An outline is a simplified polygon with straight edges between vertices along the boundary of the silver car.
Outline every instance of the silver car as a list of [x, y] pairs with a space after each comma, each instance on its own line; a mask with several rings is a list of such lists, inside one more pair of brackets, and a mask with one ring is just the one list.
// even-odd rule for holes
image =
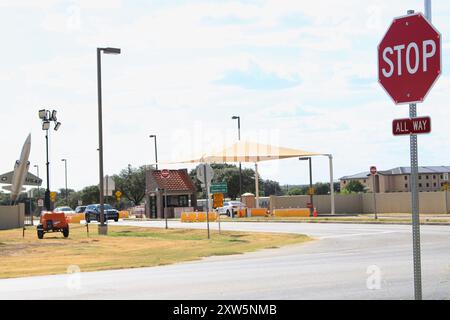
[[221, 215], [225, 215], [230, 216], [233, 212], [233, 215], [241, 209], [246, 207], [247, 206], [243, 203], [239, 201], [225, 201], [222, 207], [217, 208], [217, 212]]
[[57, 207], [52, 211], [55, 212], [61, 212], [65, 214], [66, 215], [71, 215], [75, 214], [75, 211], [71, 208], [67, 206], [63, 206], [61, 207]]

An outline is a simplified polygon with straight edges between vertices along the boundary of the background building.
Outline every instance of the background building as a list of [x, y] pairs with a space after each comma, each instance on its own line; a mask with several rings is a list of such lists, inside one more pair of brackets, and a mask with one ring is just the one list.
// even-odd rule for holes
[[[407, 192], [411, 191], [410, 179], [411, 167], [398, 167], [389, 170], [379, 171], [375, 179], [375, 192], [379, 193], [398, 192]], [[450, 172], [450, 166], [420, 166], [418, 169], [418, 186], [420, 192], [441, 191], [448, 179], [448, 175]], [[368, 171], [352, 175], [341, 177], [340, 182], [341, 190], [347, 186], [350, 181], [359, 181], [364, 186], [368, 192], [373, 192], [373, 176]]]

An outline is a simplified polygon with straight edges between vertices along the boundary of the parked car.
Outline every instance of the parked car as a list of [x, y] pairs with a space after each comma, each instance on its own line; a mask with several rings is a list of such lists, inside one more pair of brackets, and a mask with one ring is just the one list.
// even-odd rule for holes
[[77, 206], [75, 210], [75, 211], [77, 214], [80, 213], [84, 213], [85, 210], [87, 206]]
[[67, 217], [67, 215], [71, 215], [75, 214], [75, 211], [71, 208], [67, 206], [62, 206], [60, 207], [56, 207], [53, 211], [53, 212], [58, 213], [64, 213]]
[[[93, 204], [86, 206], [84, 213], [86, 222], [89, 223], [93, 220], [100, 222], [100, 204]], [[104, 204], [104, 207], [105, 221], [109, 220], [113, 220], [117, 222], [119, 218], [119, 212], [110, 205], [108, 204]]]
[[233, 215], [241, 209], [246, 207], [245, 204], [239, 201], [225, 201], [222, 207], [217, 208], [217, 212], [221, 215], [224, 215], [231, 216], [232, 213]]

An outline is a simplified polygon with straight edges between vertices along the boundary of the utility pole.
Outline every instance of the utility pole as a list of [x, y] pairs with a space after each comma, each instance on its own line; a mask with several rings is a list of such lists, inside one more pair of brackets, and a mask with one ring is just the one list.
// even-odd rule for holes
[[62, 159], [61, 162], [62, 160], [65, 164], [65, 195], [66, 205], [69, 206], [68, 198], [68, 194], [67, 179], [67, 159]]
[[102, 89], [101, 82], [102, 84], [101, 71], [101, 53], [110, 54], [120, 54], [122, 49], [116, 48], [97, 48], [97, 78], [98, 100], [98, 120], [99, 154], [99, 183], [100, 217], [100, 223], [98, 229], [99, 234], [103, 235], [107, 235], [107, 225], [105, 224], [104, 207], [104, 187], [103, 164], [103, 136], [102, 113]]
[[[239, 162], [239, 195], [240, 199], [243, 191], [242, 188], [242, 169], [241, 162]], [[232, 119], [235, 120], [237, 119], [238, 127], [238, 141], [242, 140], [241, 139], [240, 128], [241, 128], [240, 121], [240, 116], [233, 116]]]

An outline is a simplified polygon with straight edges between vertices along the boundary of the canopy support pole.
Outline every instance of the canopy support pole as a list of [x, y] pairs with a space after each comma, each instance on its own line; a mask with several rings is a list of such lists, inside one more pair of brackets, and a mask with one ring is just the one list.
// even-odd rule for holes
[[334, 215], [335, 213], [335, 198], [334, 194], [333, 169], [333, 156], [330, 154], [328, 154], [329, 162], [330, 180], [330, 189], [331, 207], [331, 214]]
[[256, 208], [259, 208], [259, 179], [258, 168], [258, 164], [259, 163], [255, 162], [255, 188], [256, 204]]

